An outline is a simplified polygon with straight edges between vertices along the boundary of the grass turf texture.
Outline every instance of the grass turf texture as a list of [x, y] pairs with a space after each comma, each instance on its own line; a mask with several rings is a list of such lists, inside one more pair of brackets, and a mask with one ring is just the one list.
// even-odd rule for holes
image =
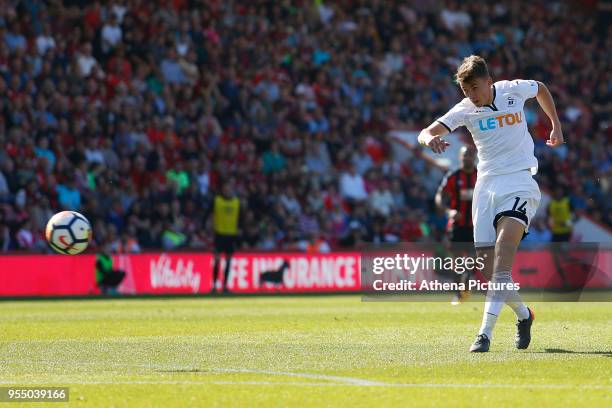
[[[361, 302], [360, 296], [335, 296], [331, 297], [272, 297], [79, 301], [39, 301], [1, 302], [0, 324], [0, 386], [70, 386], [70, 406], [103, 406], [107, 407], [174, 406], [473, 406], [488, 404], [495, 406], [564, 406], [612, 406], [612, 303], [534, 303], [536, 316], [531, 347], [524, 351], [514, 349], [514, 314], [506, 307], [498, 322], [489, 354], [471, 354], [467, 351], [481, 322], [482, 303], [469, 303], [453, 308], [446, 302]], [[50, 403], [54, 408], [64, 404]]]

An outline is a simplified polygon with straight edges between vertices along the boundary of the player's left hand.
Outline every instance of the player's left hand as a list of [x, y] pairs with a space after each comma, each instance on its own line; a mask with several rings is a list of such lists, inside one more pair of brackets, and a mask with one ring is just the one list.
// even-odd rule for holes
[[548, 140], [546, 142], [547, 145], [554, 148], [555, 147], [559, 146], [565, 143], [564, 139], [563, 134], [560, 127], [553, 127]]

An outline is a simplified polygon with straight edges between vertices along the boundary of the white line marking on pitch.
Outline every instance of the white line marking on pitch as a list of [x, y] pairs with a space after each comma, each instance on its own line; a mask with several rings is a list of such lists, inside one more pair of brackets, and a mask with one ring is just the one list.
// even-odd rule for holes
[[[182, 371], [193, 374], [200, 373], [246, 373], [296, 377], [340, 382], [349, 384], [373, 386], [380, 385], [384, 385], [385, 383], [363, 379], [347, 377], [334, 376], [319, 374], [292, 372], [283, 372], [264, 370], [238, 369], [226, 368], [200, 368], [191, 366], [161, 365], [134, 365], [112, 362], [111, 365], [115, 367], [154, 369], [172, 371]], [[0, 360], [3, 363], [14, 363], [27, 365], [31, 365], [32, 363], [50, 365], [57, 365], [59, 362], [51, 361], [46, 361], [24, 362], [12, 360]], [[96, 362], [79, 362], [75, 365], [84, 366], [99, 365]], [[197, 371], [189, 371], [191, 370], [199, 370]]]
[[319, 380], [335, 381], [349, 384], [369, 386], [383, 386], [388, 383], [379, 382], [356, 378], [335, 376], [317, 374], [293, 372], [282, 372], [263, 370], [235, 369], [212, 369], [211, 371], [217, 372], [238, 373], [248, 373], [295, 377], [316, 379]]
[[[328, 381], [324, 383], [318, 382], [290, 382], [258, 381], [203, 381], [181, 380], [135, 380], [101, 381], [93, 380], [89, 381], [78, 379], [73, 381], [70, 377], [64, 377], [63, 382], [71, 384], [93, 385], [100, 384], [176, 384], [193, 385], [269, 385], [316, 386], [364, 386], [390, 388], [492, 388], [527, 389], [612, 389], [612, 386], [600, 385], [544, 384], [471, 384], [435, 383], [390, 383], [350, 377], [335, 376], [311, 373], [262, 370], [222, 368], [201, 368], [190, 366], [164, 365], [123, 364], [116, 362], [110, 362], [114, 367], [151, 369], [171, 371], [186, 374], [244, 373], [294, 377]], [[32, 361], [28, 362], [11, 360], [0, 360], [0, 363], [13, 363], [29, 365], [36, 364], [54, 365], [59, 363], [54, 361]], [[106, 365], [109, 363], [88, 362], [82, 361], [73, 363], [73, 365], [84, 366]], [[18, 384], [20, 382], [0, 380], [0, 384]], [[37, 381], [25, 380], [29, 383], [48, 383], [48, 381]]]

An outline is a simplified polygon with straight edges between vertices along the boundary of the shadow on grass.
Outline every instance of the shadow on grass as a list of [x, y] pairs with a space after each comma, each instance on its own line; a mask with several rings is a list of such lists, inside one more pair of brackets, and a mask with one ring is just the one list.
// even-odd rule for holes
[[612, 351], [577, 351], [561, 349], [553, 348], [547, 348], [542, 351], [534, 351], [531, 353], [542, 353], [565, 354], [571, 354], [592, 355], [602, 355], [608, 357], [612, 357]]

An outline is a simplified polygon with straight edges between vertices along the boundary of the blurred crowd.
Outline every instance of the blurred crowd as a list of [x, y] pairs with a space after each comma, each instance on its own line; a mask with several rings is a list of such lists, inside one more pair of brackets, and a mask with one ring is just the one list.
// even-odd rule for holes
[[212, 249], [211, 217], [207, 217], [214, 194], [227, 182], [242, 202], [242, 249], [351, 248], [370, 242], [443, 240], [447, 219], [433, 204], [434, 193], [443, 173], [418, 155], [405, 162], [394, 161], [386, 133], [392, 129], [419, 130], [443, 114], [462, 97], [452, 75], [463, 57], [475, 53], [487, 58], [494, 80], [522, 77], [546, 82], [555, 98], [568, 145], [553, 151], [544, 145], [550, 130], [548, 119], [534, 102], [526, 106], [526, 117], [535, 142], [541, 170], [537, 178], [543, 189], [563, 188], [576, 212], [610, 225], [612, 45], [610, 14], [596, 1], [385, 1], [379, 0], [301, 1], [171, 0], [63, 1], [0, 1], [0, 250], [47, 251], [42, 232], [49, 216], [63, 208], [82, 212], [93, 223], [93, 247], [109, 244], [116, 251], [136, 252], [152, 248]]

